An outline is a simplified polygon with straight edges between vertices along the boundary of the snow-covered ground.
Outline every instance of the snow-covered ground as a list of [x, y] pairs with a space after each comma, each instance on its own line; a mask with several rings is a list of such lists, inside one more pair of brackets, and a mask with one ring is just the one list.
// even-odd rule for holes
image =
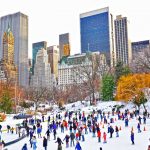
[[[106, 144], [102, 143], [104, 142], [98, 143], [97, 137], [93, 138], [91, 133], [85, 135], [85, 142], [80, 142], [82, 149], [83, 150], [97, 150], [101, 147], [105, 150], [147, 150], [148, 144], [150, 144], [149, 142], [150, 134], [150, 119], [147, 119], [147, 124], [145, 125], [142, 124], [141, 127], [142, 132], [138, 134], [137, 127], [137, 122], [138, 122], [136, 118], [135, 118], [129, 121], [129, 127], [125, 127], [124, 122], [119, 120], [115, 121], [115, 123], [111, 124], [114, 128], [116, 124], [119, 128], [121, 125], [121, 131], [119, 132], [120, 136], [116, 139], [115, 131], [112, 139], [109, 138], [109, 134], [107, 134], [107, 142]], [[125, 105], [125, 107], [121, 110], [123, 111], [128, 108], [130, 110], [134, 110], [134, 105], [130, 104], [127, 105], [123, 103], [119, 102], [103, 102], [99, 103], [96, 107], [92, 107], [87, 104], [87, 107], [83, 106], [80, 102], [74, 103], [75, 105], [72, 107], [73, 104], [70, 104], [66, 105], [66, 109], [69, 110], [79, 110], [80, 112], [85, 111], [85, 114], [89, 114], [93, 109], [101, 109], [107, 112], [112, 110], [113, 106], [116, 105]], [[28, 148], [30, 150], [29, 138], [25, 138], [17, 143], [7, 147], [8, 150], [21, 150], [21, 149], [25, 142], [26, 144], [27, 142]], [[12, 116], [9, 116], [5, 122], [1, 123], [4, 127], [4, 129], [7, 124], [15, 126], [16, 123], [19, 123], [23, 121], [21, 120], [14, 120], [13, 121]], [[48, 150], [57, 150], [57, 143], [53, 140], [53, 136], [51, 133], [51, 137], [49, 142], [48, 143]], [[43, 139], [41, 138], [37, 139], [37, 150], [44, 150], [43, 145]], [[135, 145], [131, 145], [130, 137], [131, 129], [133, 126], [135, 137]], [[60, 133], [60, 128], [57, 132], [57, 136], [58, 136], [63, 139], [65, 139], [64, 138], [67, 132], [69, 135], [69, 131], [66, 131], [64, 134]], [[42, 136], [45, 136], [45, 133], [47, 129], [47, 122], [42, 123], [43, 128], [43, 132]], [[12, 138], [10, 133], [9, 135], [6, 133], [2, 135], [3, 139]], [[104, 125], [104, 128], [102, 128], [102, 124], [100, 127], [102, 134], [104, 131], [107, 132], [107, 125]], [[72, 150], [76, 149], [73, 147], [65, 148], [65, 141], [63, 145], [62, 144], [63, 150], [67, 149]], [[149, 111], [150, 102], [146, 104], [148, 111]], [[143, 131], [144, 127], [146, 128], [146, 131]], [[117, 116], [113, 117], [117, 119]], [[142, 113], [143, 109], [141, 109]], [[64, 113], [63, 111], [62, 114]]]

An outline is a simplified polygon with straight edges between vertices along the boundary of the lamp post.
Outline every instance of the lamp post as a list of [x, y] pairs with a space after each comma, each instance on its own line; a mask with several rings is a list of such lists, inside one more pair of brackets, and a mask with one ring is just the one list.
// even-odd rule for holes
[[16, 70], [15, 75], [15, 113], [17, 113], [17, 67], [15, 67], [15, 72]]

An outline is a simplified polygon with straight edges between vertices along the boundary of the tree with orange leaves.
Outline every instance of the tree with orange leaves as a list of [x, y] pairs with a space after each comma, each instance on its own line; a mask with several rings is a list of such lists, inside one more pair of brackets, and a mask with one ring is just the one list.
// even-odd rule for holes
[[123, 76], [118, 80], [117, 88], [116, 99], [118, 100], [122, 100], [126, 102], [131, 101], [133, 101], [139, 108], [142, 103], [144, 107], [144, 104], [147, 100], [145, 96], [145, 91], [150, 88], [150, 74], [129, 74], [131, 75]]

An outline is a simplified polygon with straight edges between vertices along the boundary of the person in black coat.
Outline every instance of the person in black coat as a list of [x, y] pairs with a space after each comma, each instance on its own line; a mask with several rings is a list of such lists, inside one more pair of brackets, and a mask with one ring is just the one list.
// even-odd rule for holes
[[114, 131], [114, 130], [112, 126], [110, 126], [110, 137], [111, 139]]
[[47, 138], [47, 140], [50, 140], [50, 133], [49, 128], [46, 132]]
[[54, 143], [58, 143], [58, 149], [56, 150], [62, 150], [62, 145], [60, 144], [63, 144], [62, 140], [58, 137], [57, 136], [57, 141]]
[[56, 136], [57, 132], [56, 134], [56, 129], [53, 130], [54, 140], [56, 140]]
[[66, 135], [63, 141], [65, 140], [66, 142], [66, 148], [70, 147], [69, 146], [69, 140], [70, 136], [68, 135]]
[[75, 146], [74, 142], [75, 136], [76, 135], [72, 132], [71, 134], [70, 132], [70, 138], [71, 142], [70, 140], [70, 145], [72, 148], [72, 145]]
[[43, 146], [45, 149], [46, 150], [47, 150], [47, 141], [46, 137], [43, 137]]

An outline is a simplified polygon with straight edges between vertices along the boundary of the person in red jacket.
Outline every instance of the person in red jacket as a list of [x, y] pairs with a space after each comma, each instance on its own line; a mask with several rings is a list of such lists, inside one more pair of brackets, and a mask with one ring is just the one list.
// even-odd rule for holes
[[104, 143], [107, 143], [106, 137], [107, 137], [106, 133], [104, 131], [103, 135]]
[[101, 142], [101, 131], [99, 129], [97, 132], [98, 142]]
[[79, 133], [77, 131], [76, 135], [76, 139], [77, 141], [79, 137]]
[[65, 127], [67, 131], [68, 129], [68, 124], [66, 120], [65, 122]]

